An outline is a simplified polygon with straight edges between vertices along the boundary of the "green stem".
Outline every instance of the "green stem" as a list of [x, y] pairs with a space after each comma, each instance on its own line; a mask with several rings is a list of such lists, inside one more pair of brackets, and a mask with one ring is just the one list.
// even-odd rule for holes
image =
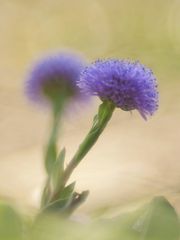
[[98, 113], [94, 118], [93, 125], [83, 142], [82, 142], [74, 156], [68, 165], [64, 173], [63, 177], [62, 186], [60, 190], [59, 188], [59, 192], [61, 191], [67, 182], [73, 171], [78, 165], [84, 157], [93, 146], [96, 142], [108, 123], [112, 116], [113, 112], [115, 108], [114, 104], [108, 101], [104, 101], [100, 106], [98, 112]]
[[45, 159], [45, 167], [48, 175], [52, 174], [51, 173], [52, 166], [56, 160], [57, 156], [57, 145], [56, 147], [58, 137], [59, 129], [60, 120], [61, 116], [61, 112], [63, 108], [64, 107], [60, 106], [62, 107], [57, 110], [56, 106], [55, 108], [54, 106], [53, 113], [53, 119], [51, 131], [49, 140], [46, 148]]
[[42, 209], [49, 201], [51, 196], [52, 191], [51, 186], [52, 170], [57, 158], [57, 142], [61, 117], [64, 105], [64, 102], [62, 97], [61, 101], [54, 101], [53, 108], [52, 107], [53, 113], [52, 125], [51, 130], [49, 140], [46, 147], [45, 158], [45, 162], [44, 160], [45, 167], [47, 174], [47, 180], [44, 189], [41, 199], [41, 205]]

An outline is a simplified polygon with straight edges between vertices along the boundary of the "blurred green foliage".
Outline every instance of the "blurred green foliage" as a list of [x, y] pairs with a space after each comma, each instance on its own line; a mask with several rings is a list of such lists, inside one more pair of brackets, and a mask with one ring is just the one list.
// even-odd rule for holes
[[23, 236], [23, 223], [21, 218], [17, 212], [11, 207], [5, 203], [0, 202], [0, 239], [3, 240], [21, 240]]
[[179, 234], [180, 229], [179, 220], [177, 215], [174, 209], [167, 200], [163, 197], [155, 197], [150, 203], [143, 206], [135, 211], [130, 213], [126, 213], [118, 218], [117, 218], [116, 222], [114, 226], [117, 231], [116, 232], [129, 237], [126, 239], [138, 240], [142, 240], [140, 239], [147, 240], [178, 240], [180, 235]]
[[35, 219], [33, 223], [30, 225], [25, 222], [23, 223], [21, 218], [19, 216], [10, 206], [3, 204], [0, 205], [0, 240], [55, 240], [61, 239], [66, 240], [107, 240], [115, 240], [119, 239], [130, 240], [178, 240], [180, 236], [180, 225], [178, 217], [174, 209], [168, 201], [163, 197], [155, 197], [150, 203], [143, 206], [133, 212], [133, 211], [126, 212], [115, 218], [111, 219], [102, 219], [89, 222], [89, 223], [81, 221], [70, 220], [66, 220], [58, 216], [57, 214], [41, 215]]

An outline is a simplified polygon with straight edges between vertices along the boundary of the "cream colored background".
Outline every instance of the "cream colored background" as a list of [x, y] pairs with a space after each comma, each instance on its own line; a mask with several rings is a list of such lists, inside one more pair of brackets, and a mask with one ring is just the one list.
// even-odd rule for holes
[[[10, 1], [0, 0], [0, 28], [1, 32], [0, 45], [0, 135], [0, 195], [10, 198], [20, 206], [29, 207], [37, 207], [40, 191], [45, 179], [42, 162], [43, 156], [43, 146], [48, 135], [48, 129], [50, 118], [47, 111], [40, 110], [28, 103], [24, 94], [23, 85], [27, 70], [32, 61], [42, 54], [64, 48], [71, 48], [83, 52], [85, 57], [90, 61], [98, 57], [118, 57], [138, 59], [153, 69], [159, 81], [160, 101], [160, 108], [156, 115], [146, 122], [134, 111], [132, 115], [117, 109], [112, 120], [98, 142], [74, 174], [72, 178], [77, 180], [77, 190], [90, 189], [91, 193], [82, 211], [92, 210], [100, 207], [125, 205], [148, 199], [155, 195], [165, 194], [179, 210], [180, 168], [179, 156], [180, 136], [180, 56], [179, 1], [110, 0], [80, 0], [64, 0]], [[98, 101], [67, 116], [63, 128], [62, 138], [59, 142], [60, 146], [67, 146], [67, 161], [70, 159], [91, 125], [91, 120], [97, 109]]]

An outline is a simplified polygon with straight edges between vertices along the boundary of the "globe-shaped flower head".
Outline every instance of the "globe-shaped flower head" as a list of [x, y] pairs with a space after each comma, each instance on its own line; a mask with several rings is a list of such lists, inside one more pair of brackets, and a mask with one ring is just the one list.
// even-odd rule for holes
[[146, 119], [148, 115], [152, 115], [156, 111], [158, 107], [158, 101], [157, 82], [155, 77], [150, 69], [138, 62], [133, 62], [126, 60], [122, 60], [111, 59], [107, 60], [99, 60], [95, 62], [88, 67], [82, 72], [78, 85], [83, 91], [91, 95], [99, 96], [102, 101], [107, 100], [113, 103], [116, 107], [120, 108], [125, 111], [130, 111], [136, 109], [139, 111], [142, 116]]
[[54, 106], [54, 105], [58, 106], [62, 101], [66, 100], [74, 99], [72, 100], [77, 100], [82, 98], [79, 87], [77, 87], [77, 82], [79, 79], [80, 73], [84, 65], [82, 59], [74, 54], [62, 52], [57, 54], [47, 56], [41, 59], [35, 63], [26, 81], [26, 92], [29, 98], [33, 101], [37, 103], [49, 104]]

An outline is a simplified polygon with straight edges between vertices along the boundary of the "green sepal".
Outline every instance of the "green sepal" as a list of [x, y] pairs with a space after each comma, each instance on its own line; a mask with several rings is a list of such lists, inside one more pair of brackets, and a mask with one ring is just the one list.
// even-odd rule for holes
[[61, 184], [61, 181], [63, 176], [64, 168], [64, 164], [66, 152], [65, 148], [63, 148], [59, 154], [59, 155], [57, 159], [53, 165], [51, 174], [51, 178], [53, 186], [54, 191], [56, 192]]

